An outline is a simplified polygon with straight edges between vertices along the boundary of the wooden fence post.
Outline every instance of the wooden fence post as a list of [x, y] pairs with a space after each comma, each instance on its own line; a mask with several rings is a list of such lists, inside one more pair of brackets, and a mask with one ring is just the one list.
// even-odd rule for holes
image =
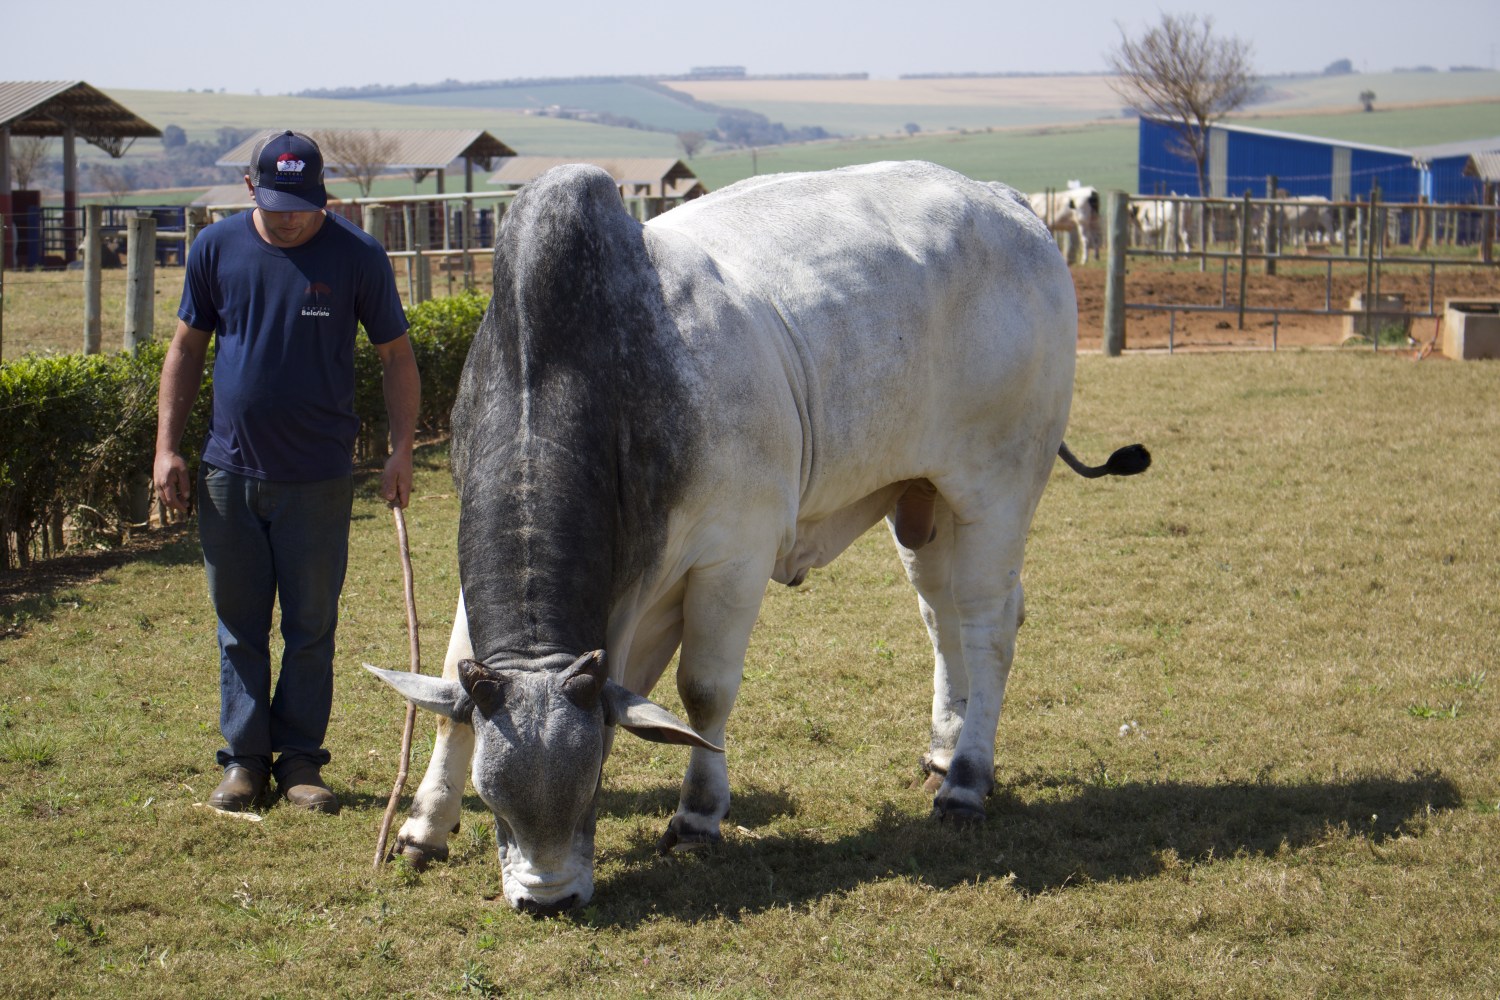
[[462, 202], [461, 233], [462, 267], [465, 292], [474, 290], [475, 285], [475, 271], [474, 256], [470, 253], [475, 233], [475, 219], [473, 198], [465, 198]]
[[[1280, 238], [1279, 225], [1281, 214], [1280, 206], [1267, 204], [1264, 208], [1263, 250], [1267, 256], [1264, 263], [1264, 273], [1269, 276], [1276, 276], [1277, 262], [1276, 257], [1280, 248]], [[1278, 178], [1274, 175], [1268, 175], [1266, 182], [1266, 199], [1273, 199], [1277, 197]]]
[[363, 207], [363, 227], [366, 233], [374, 238], [383, 246], [385, 245], [386, 206], [381, 204], [370, 204]]
[[1125, 261], [1128, 243], [1126, 229], [1128, 218], [1128, 196], [1123, 190], [1110, 191], [1108, 205], [1110, 230], [1107, 260], [1106, 295], [1104, 314], [1103, 349], [1106, 356], [1119, 357], [1125, 346], [1124, 280], [1125, 276]]
[[124, 340], [123, 347], [125, 351], [134, 353], [142, 346], [152, 341], [154, 333], [154, 276], [156, 241], [156, 223], [154, 218], [142, 212], [127, 221], [127, 238], [128, 242]]
[[1247, 294], [1247, 278], [1250, 238], [1250, 230], [1251, 192], [1247, 189], [1242, 197], [1239, 241], [1240, 245], [1239, 278], [1239, 295], [1237, 329], [1245, 330], [1245, 302]]
[[102, 336], [102, 206], [97, 204], [85, 205], [84, 309], [83, 354], [100, 354]]
[[431, 258], [425, 255], [424, 251], [428, 249], [431, 238], [430, 225], [430, 203], [423, 202], [416, 205], [416, 235], [414, 249], [416, 255], [413, 259], [416, 269], [416, 288], [415, 302], [424, 302], [432, 299], [431, 270]]
[[209, 223], [207, 209], [200, 206], [187, 208], [185, 219], [185, 228], [184, 247], [182, 255], [182, 262], [185, 266], [192, 247], [201, 232]]

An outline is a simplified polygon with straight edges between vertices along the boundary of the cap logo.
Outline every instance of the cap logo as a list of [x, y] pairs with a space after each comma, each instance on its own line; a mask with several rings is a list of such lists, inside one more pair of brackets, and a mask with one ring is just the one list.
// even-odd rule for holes
[[300, 181], [302, 172], [306, 165], [305, 161], [297, 158], [294, 154], [288, 152], [280, 155], [277, 160], [276, 167], [279, 181]]

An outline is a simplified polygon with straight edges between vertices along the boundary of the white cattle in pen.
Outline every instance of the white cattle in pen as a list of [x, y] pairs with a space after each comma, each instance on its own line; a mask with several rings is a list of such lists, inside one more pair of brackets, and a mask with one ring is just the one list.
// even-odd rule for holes
[[1328, 198], [1315, 195], [1290, 197], [1280, 208], [1282, 221], [1282, 239], [1287, 245], [1300, 246], [1312, 242], [1338, 241], [1339, 236], [1334, 212]]
[[[1032, 211], [1045, 222], [1057, 239], [1076, 242], [1079, 252], [1077, 262], [1087, 262], [1091, 248], [1094, 258], [1098, 260], [1101, 241], [1101, 210], [1099, 193], [1095, 188], [1077, 185], [1074, 181], [1072, 186], [1059, 190], [1032, 194], [1026, 196]], [[1070, 264], [1075, 258], [1065, 249]]]
[[1192, 238], [1188, 222], [1193, 216], [1184, 205], [1174, 200], [1165, 198], [1159, 199], [1133, 198], [1129, 204], [1134, 239], [1134, 243], [1154, 249], [1187, 251], [1191, 249]]
[[[558, 166], [524, 187], [506, 214], [495, 246], [493, 299], [468, 355], [453, 415], [452, 465], [461, 505], [457, 548], [462, 590], [442, 678], [376, 670], [410, 701], [443, 716], [429, 766], [396, 849], [417, 865], [446, 856], [468, 776], [495, 816], [505, 898], [518, 909], [544, 915], [587, 903], [593, 892], [594, 834], [602, 770], [617, 727], [651, 740], [692, 747], [678, 805], [658, 845], [664, 852], [715, 843], [730, 805], [728, 721], [767, 581], [796, 586], [884, 518], [908, 572], [934, 651], [934, 701], [925, 765], [937, 819], [979, 821], [993, 786], [996, 730], [1023, 610], [1022, 559], [1028, 527], [1057, 457], [1085, 476], [1141, 472], [1150, 458], [1139, 446], [1119, 450], [1101, 467], [1083, 466], [1065, 447], [1077, 340], [1075, 287], [1047, 231], [1016, 192], [925, 163], [882, 163], [820, 173], [758, 176], [639, 224], [623, 207], [615, 179], [595, 166]], [[675, 675], [686, 723], [646, 698], [680, 650]]]

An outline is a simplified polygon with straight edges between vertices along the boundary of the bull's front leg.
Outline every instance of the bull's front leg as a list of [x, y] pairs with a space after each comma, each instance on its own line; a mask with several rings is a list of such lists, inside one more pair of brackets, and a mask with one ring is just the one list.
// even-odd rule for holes
[[[414, 797], [409, 815], [398, 832], [394, 851], [420, 869], [431, 862], [447, 860], [449, 851], [448, 842], [459, 826], [463, 791], [467, 780], [474, 749], [475, 735], [471, 725], [439, 717], [434, 749], [425, 775]], [[460, 595], [442, 673], [444, 679], [457, 680], [457, 666], [460, 661], [472, 657], [464, 598]]]
[[726, 747], [724, 754], [693, 747], [676, 812], [657, 845], [662, 853], [703, 848], [721, 841], [721, 824], [731, 808], [725, 730], [743, 673], [746, 649], [771, 570], [769, 563], [752, 565], [743, 560], [694, 571], [689, 576], [683, 602], [683, 640], [677, 669], [677, 689], [693, 728], [713, 744]]

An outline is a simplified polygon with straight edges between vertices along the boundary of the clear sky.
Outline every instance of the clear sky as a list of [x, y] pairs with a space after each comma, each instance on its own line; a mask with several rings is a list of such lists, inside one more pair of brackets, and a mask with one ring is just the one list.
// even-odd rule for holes
[[214, 90], [282, 95], [307, 88], [543, 77], [684, 73], [694, 66], [742, 65], [751, 73], [862, 72], [884, 79], [907, 73], [995, 71], [1099, 71], [1122, 26], [1133, 36], [1157, 21], [1162, 10], [1211, 14], [1217, 32], [1249, 40], [1260, 73], [1317, 72], [1333, 61], [1348, 57], [1359, 72], [1383, 72], [1399, 67], [1468, 65], [1495, 68], [1500, 40], [1500, 0], [1244, 0], [1187, 7], [1142, 0], [905, 0], [691, 0], [675, 3], [587, 0], [430, 4], [415, 0], [308, 0], [267, 4], [164, 0], [133, 6], [112, 0], [3, 0], [0, 21], [6, 38], [0, 80], [83, 80], [105, 89]]

